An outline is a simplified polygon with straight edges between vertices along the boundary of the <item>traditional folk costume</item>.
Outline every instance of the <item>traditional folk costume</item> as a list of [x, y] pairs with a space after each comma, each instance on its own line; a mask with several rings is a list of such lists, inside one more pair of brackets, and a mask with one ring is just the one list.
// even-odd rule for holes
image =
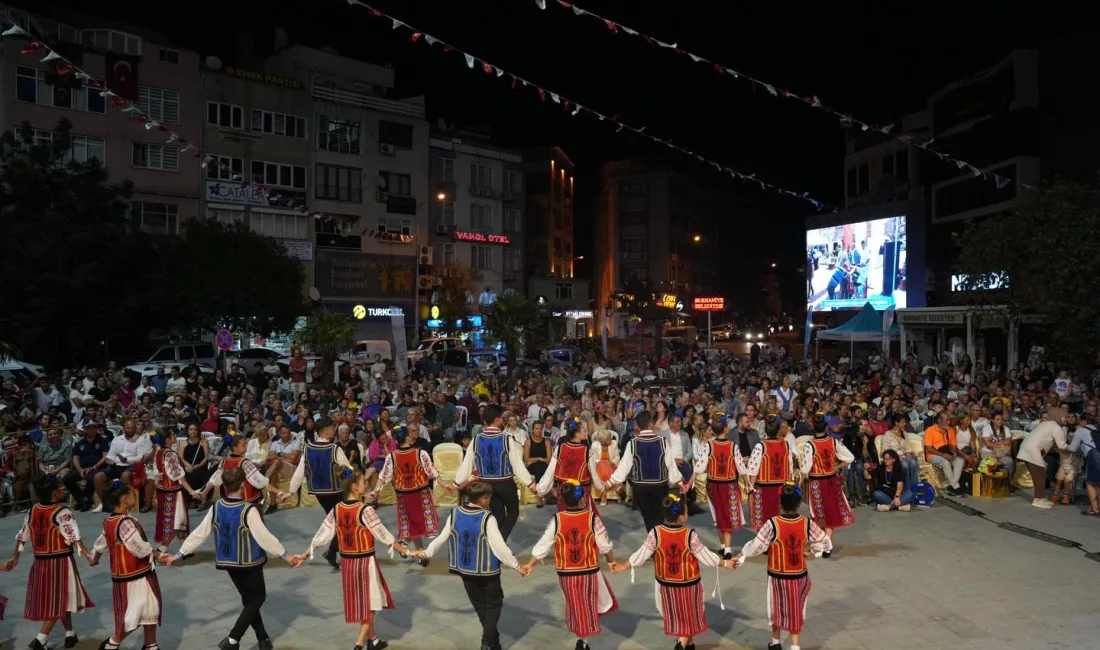
[[163, 548], [167, 548], [178, 533], [186, 533], [190, 530], [188, 510], [183, 497], [181, 481], [185, 478], [186, 473], [178, 455], [173, 449], [158, 449], [154, 457], [154, 483], [156, 494], [156, 520], [154, 532], [154, 541]]
[[183, 543], [175, 557], [179, 559], [192, 553], [213, 533], [215, 545], [215, 567], [227, 573], [241, 597], [243, 608], [228, 637], [239, 642], [249, 626], [253, 628], [258, 641], [269, 639], [259, 610], [266, 598], [266, 584], [263, 572], [269, 553], [287, 559], [289, 555], [285, 548], [267, 529], [259, 506], [242, 498], [230, 496], [219, 500]]
[[473, 480], [483, 481], [493, 486], [493, 494], [489, 507], [498, 522], [501, 536], [506, 541], [519, 518], [519, 498], [515, 483], [516, 478], [524, 485], [532, 485], [533, 479], [523, 462], [522, 451], [515, 443], [513, 438], [494, 427], [484, 427], [473, 439], [467, 448], [454, 480], [455, 486], [460, 489]]
[[613, 442], [605, 446], [598, 440], [592, 440], [589, 455], [590, 463], [594, 463], [595, 469], [589, 468], [593, 476], [598, 478], [604, 487], [593, 491], [593, 498], [602, 498], [607, 491], [606, 484], [614, 473], [620, 459], [618, 447]]
[[26, 541], [30, 541], [34, 558], [27, 581], [24, 619], [41, 622], [61, 619], [73, 612], [78, 613], [94, 606], [81, 581], [73, 555], [73, 547], [80, 539], [80, 531], [71, 511], [68, 507], [58, 504], [43, 505], [34, 504], [24, 520], [23, 526], [17, 536], [17, 549], [21, 552]]
[[241, 498], [251, 503], [260, 504], [263, 498], [264, 491], [268, 486], [268, 480], [255, 464], [246, 457], [230, 453], [222, 462], [220, 467], [216, 470], [208, 481], [208, 485], [218, 487], [222, 486], [222, 476], [224, 472], [237, 467], [244, 472], [245, 480], [241, 488]]
[[816, 437], [804, 445], [799, 465], [804, 468], [809, 468], [808, 475], [809, 507], [815, 523], [823, 528], [832, 529], [845, 527], [854, 523], [854, 516], [844, 494], [844, 478], [838, 471], [839, 463], [850, 463], [854, 461], [854, 456], [844, 445], [827, 434], [823, 437]]
[[[292, 476], [287, 492], [295, 494], [305, 481], [309, 493], [315, 497], [324, 510], [327, 516], [343, 498], [343, 490], [342, 485], [344, 470], [352, 466], [341, 448], [333, 442], [319, 438], [307, 443], [305, 451]], [[333, 538], [324, 557], [334, 566], [337, 549], [337, 539]]]
[[508, 547], [498, 526], [496, 517], [487, 510], [469, 506], [462, 506], [454, 509], [448, 518], [440, 534], [423, 552], [429, 559], [446, 545], [449, 552], [449, 572], [461, 576], [467, 595], [483, 627], [481, 646], [483, 650], [501, 650], [500, 636], [497, 628], [501, 614], [504, 597], [500, 577], [500, 569], [502, 564], [518, 571], [520, 564]]
[[612, 544], [602, 521], [592, 508], [559, 511], [548, 524], [542, 536], [532, 549], [532, 556], [540, 561], [553, 551], [560, 588], [565, 600], [565, 621], [567, 629], [581, 640], [601, 633], [600, 617], [618, 609], [618, 603], [605, 576], [600, 571], [600, 556], [612, 551]]
[[806, 558], [806, 544], [815, 553], [830, 552], [833, 544], [821, 528], [804, 516], [783, 514], [774, 517], [765, 522], [754, 539], [745, 544], [741, 552], [743, 559], [768, 552], [768, 585], [767, 600], [770, 625], [794, 634], [801, 632], [806, 617], [806, 605], [811, 587]]
[[562, 442], [555, 447], [547, 469], [537, 487], [538, 496], [545, 496], [552, 488], [557, 496], [557, 511], [562, 512], [567, 509], [565, 501], [560, 495], [560, 490], [565, 481], [576, 481], [584, 490], [584, 499], [580, 505], [584, 509], [591, 509], [599, 516], [592, 498], [592, 489], [604, 491], [604, 484], [592, 471], [593, 464], [589, 445], [575, 442]]
[[[664, 622], [664, 634], [673, 637], [694, 637], [708, 630], [704, 607], [704, 593], [701, 579], [700, 564], [710, 567], [719, 568], [722, 558], [706, 548], [694, 529], [675, 524], [660, 524], [649, 531], [641, 547], [631, 555], [628, 561], [632, 568], [631, 575], [633, 582], [633, 568], [643, 565], [652, 556], [654, 560], [655, 586], [654, 592], [657, 608]], [[720, 596], [719, 586], [716, 582], [714, 593]]]
[[371, 614], [380, 610], [394, 608], [393, 600], [376, 558], [376, 540], [392, 547], [394, 538], [381, 522], [373, 508], [361, 502], [344, 500], [338, 503], [325, 519], [312, 540], [312, 547], [323, 547], [336, 539], [341, 560], [340, 566], [344, 598], [345, 622], [359, 624], [367, 622]]
[[669, 488], [679, 485], [684, 479], [672, 456], [668, 451], [666, 441], [651, 430], [644, 430], [637, 433], [635, 437], [628, 441], [620, 463], [609, 481], [609, 486], [619, 485], [628, 480], [633, 492], [633, 496], [648, 531], [664, 521], [663, 502], [669, 492]]
[[128, 514], [111, 514], [104, 520], [104, 531], [97, 539], [94, 545], [94, 553], [109, 555], [114, 613], [114, 639], [121, 639], [129, 632], [145, 625], [160, 625], [162, 616], [162, 599], [158, 578], [153, 568], [152, 562], [154, 549], [149, 543], [139, 522]]
[[711, 513], [717, 529], [722, 532], [733, 532], [741, 529], [744, 525], [744, 519], [739, 481], [739, 475], [748, 473], [744, 466], [744, 461], [735, 442], [726, 438], [713, 438], [704, 444], [701, 456], [694, 463], [694, 474], [706, 473], [706, 489]]
[[378, 491], [386, 483], [392, 481], [396, 495], [396, 506], [398, 527], [397, 540], [403, 542], [429, 536], [436, 536], [439, 532], [439, 522], [430, 480], [439, 480], [439, 474], [427, 452], [416, 447], [399, 449], [387, 455], [379, 477]]
[[793, 480], [796, 455], [789, 440], [766, 439], [757, 443], [752, 452], [745, 470], [747, 475], [755, 476], [754, 490], [749, 498], [750, 528], [759, 531], [768, 520], [780, 513], [779, 498], [784, 484]]

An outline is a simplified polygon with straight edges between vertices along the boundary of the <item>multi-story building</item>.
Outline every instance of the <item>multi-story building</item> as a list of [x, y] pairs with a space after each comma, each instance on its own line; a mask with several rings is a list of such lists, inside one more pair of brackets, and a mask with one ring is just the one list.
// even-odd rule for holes
[[441, 277], [454, 267], [466, 267], [470, 270], [472, 302], [477, 308], [491, 303], [497, 294], [507, 289], [524, 290], [524, 186], [522, 168], [523, 159], [520, 154], [493, 146], [484, 136], [468, 132], [434, 133], [431, 139], [431, 160], [430, 183], [434, 195], [430, 233], [421, 256], [430, 279], [425, 285], [438, 284]]
[[[666, 295], [669, 305], [688, 304], [693, 296], [725, 296], [720, 287], [721, 270], [730, 261], [722, 259], [730, 250], [721, 246], [719, 227], [729, 216], [729, 199], [724, 199], [671, 168], [638, 161], [606, 162], [601, 170], [600, 191], [596, 202], [594, 256], [594, 304], [598, 306], [597, 315], [614, 303], [611, 296], [633, 284], [647, 285], [653, 292]], [[626, 319], [613, 315], [609, 330], [614, 336], [621, 333]]]
[[61, 21], [0, 5], [0, 15], [23, 28], [32, 38], [49, 43], [102, 86], [96, 89], [70, 72], [62, 75], [49, 63], [42, 63], [43, 53], [20, 54], [26, 42], [16, 38], [0, 40], [0, 129], [15, 129], [28, 122], [40, 141], [50, 141], [60, 118], [72, 123], [72, 158], [79, 161], [98, 158], [109, 171], [112, 181], [130, 180], [134, 185], [130, 208], [140, 228], [152, 233], [177, 233], [181, 220], [199, 216], [200, 162], [169, 139], [163, 130], [146, 126], [103, 94], [102, 84], [140, 108], [151, 120], [191, 142], [200, 141], [200, 79], [197, 53], [169, 46], [167, 37], [136, 27], [120, 26], [73, 14]]

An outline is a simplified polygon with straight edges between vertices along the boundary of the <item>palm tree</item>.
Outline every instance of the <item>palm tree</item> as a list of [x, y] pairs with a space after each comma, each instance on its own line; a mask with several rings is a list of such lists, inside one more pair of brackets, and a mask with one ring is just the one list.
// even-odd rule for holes
[[519, 293], [510, 290], [499, 294], [495, 302], [484, 310], [483, 326], [489, 341], [502, 343], [505, 348], [508, 372], [508, 381], [510, 385], [517, 367], [516, 358], [522, 353], [529, 336], [538, 327], [539, 313], [535, 303]]
[[334, 376], [334, 364], [341, 354], [350, 353], [355, 347], [354, 325], [347, 316], [324, 309], [318, 309], [311, 314], [304, 327], [296, 332], [293, 337], [297, 345], [321, 357], [320, 364], [324, 372], [322, 376], [326, 387], [331, 387]]
[[0, 360], [14, 359], [22, 355], [18, 347], [5, 341], [0, 341]]
[[450, 267], [450, 274], [443, 279], [443, 284], [437, 289], [435, 303], [439, 310], [439, 317], [442, 332], [446, 335], [455, 336], [471, 331], [470, 316], [470, 309], [468, 300], [470, 293], [470, 273], [467, 267], [456, 265]]

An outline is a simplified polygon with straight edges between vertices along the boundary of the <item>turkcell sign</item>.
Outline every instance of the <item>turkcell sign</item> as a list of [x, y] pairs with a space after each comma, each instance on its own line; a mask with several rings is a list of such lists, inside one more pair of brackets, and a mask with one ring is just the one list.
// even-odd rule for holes
[[404, 316], [403, 308], [399, 307], [389, 307], [385, 308], [367, 308], [368, 315], [372, 317], [383, 317]]

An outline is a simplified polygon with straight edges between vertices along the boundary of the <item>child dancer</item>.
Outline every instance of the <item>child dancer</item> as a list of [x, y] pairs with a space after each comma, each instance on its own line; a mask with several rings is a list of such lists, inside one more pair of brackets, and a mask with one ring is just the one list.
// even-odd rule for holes
[[[828, 434], [825, 420], [819, 417], [815, 422], [815, 436], [802, 450], [800, 465], [804, 470], [808, 467], [809, 504], [812, 517], [817, 525], [824, 528], [827, 536], [832, 540], [835, 529], [854, 524], [854, 518], [844, 493], [844, 480], [840, 472], [846, 465], [854, 460], [853, 454], [842, 444]], [[823, 553], [826, 558], [831, 557], [831, 549]]]
[[742, 563], [748, 557], [768, 552], [768, 590], [767, 599], [772, 636], [768, 650], [781, 650], [780, 638], [782, 631], [790, 632], [791, 650], [800, 650], [800, 634], [804, 623], [806, 606], [811, 586], [806, 559], [807, 544], [814, 554], [827, 553], [832, 549], [831, 541], [819, 526], [798, 513], [801, 502], [801, 489], [796, 483], [789, 482], [780, 487], [781, 514], [765, 522], [754, 539], [747, 542], [735, 561]]
[[[245, 480], [241, 488], [241, 498], [249, 503], [260, 504], [263, 498], [263, 493], [265, 489], [280, 501], [290, 498], [290, 493], [281, 492], [273, 486], [269, 486], [268, 480], [252, 461], [244, 456], [247, 449], [247, 437], [231, 432], [224, 438], [224, 449], [227, 453], [220, 466], [213, 474], [198, 498], [203, 501], [213, 487], [223, 486], [224, 473], [233, 469], [241, 469]], [[228, 489], [223, 491], [228, 495]]]
[[[664, 634], [677, 638], [674, 650], [694, 650], [694, 637], [708, 630], [703, 601], [704, 596], [699, 565], [736, 569], [734, 560], [724, 560], [706, 548], [694, 529], [685, 527], [688, 517], [687, 500], [676, 493], [670, 493], [663, 504], [665, 522], [650, 530], [641, 547], [626, 561], [615, 564], [612, 570], [618, 573], [642, 565], [653, 555], [654, 559], [656, 605], [664, 623]], [[714, 593], [718, 593], [720, 587], [716, 584]]]
[[446, 545], [449, 552], [449, 571], [462, 577], [466, 592], [483, 628], [481, 650], [501, 650], [500, 637], [497, 627], [501, 614], [504, 596], [500, 578], [500, 568], [502, 564], [515, 570], [525, 577], [532, 571], [526, 566], [521, 566], [507, 545], [500, 531], [495, 516], [488, 511], [494, 494], [494, 484], [478, 481], [467, 485], [464, 490], [468, 503], [453, 510], [438, 537], [425, 549], [412, 553], [419, 558], [430, 558]]
[[293, 567], [301, 564], [302, 558], [290, 555], [279, 541], [266, 528], [259, 506], [243, 498], [243, 487], [246, 482], [245, 472], [238, 467], [223, 472], [220, 479], [228, 495], [215, 503], [199, 526], [191, 532], [174, 556], [162, 553], [159, 560], [168, 566], [192, 553], [213, 533], [215, 540], [215, 567], [226, 571], [241, 597], [243, 608], [228, 636], [218, 643], [219, 650], [239, 650], [240, 641], [250, 625], [256, 634], [259, 650], [273, 650], [273, 643], [265, 629], [260, 610], [266, 598], [266, 586], [263, 569], [268, 553], [281, 557]]
[[376, 637], [374, 627], [375, 613], [381, 610], [394, 608], [394, 603], [375, 556], [377, 540], [404, 555], [406, 551], [404, 546], [395, 542], [393, 537], [380, 521], [374, 509], [362, 501], [368, 490], [363, 472], [345, 468], [343, 475], [343, 500], [328, 513], [306, 551], [299, 558], [312, 558], [315, 548], [327, 547], [333, 538], [337, 538], [344, 598], [345, 621], [360, 625], [354, 650], [382, 650], [389, 645]]
[[532, 557], [525, 567], [530, 570], [553, 550], [560, 588], [565, 599], [565, 620], [567, 629], [577, 637], [576, 650], [588, 650], [586, 639], [601, 634], [600, 617], [618, 609], [618, 604], [605, 577], [600, 574], [599, 557], [603, 553], [610, 565], [615, 565], [611, 542], [603, 523], [594, 510], [586, 507], [586, 490], [577, 480], [568, 479], [559, 488], [559, 499], [565, 506], [548, 524], [542, 536], [532, 550]]
[[26, 541], [31, 543], [34, 557], [27, 583], [24, 617], [28, 620], [42, 622], [39, 634], [29, 644], [30, 650], [45, 650], [49, 634], [56, 623], [60, 620], [65, 630], [64, 648], [74, 648], [79, 640], [73, 628], [72, 612], [79, 613], [94, 606], [81, 581], [73, 555], [74, 546], [85, 557], [90, 560], [92, 556], [80, 540], [80, 532], [71, 510], [61, 503], [66, 495], [62, 486], [53, 474], [47, 474], [36, 482], [34, 488], [39, 502], [32, 506], [16, 539], [16, 548], [5, 569], [9, 571], [17, 566], [20, 554]]
[[780, 513], [779, 495], [784, 484], [793, 480], [796, 454], [790, 442], [786, 439], [789, 427], [781, 418], [773, 418], [765, 424], [766, 439], [756, 444], [745, 468], [747, 475], [756, 476], [749, 500], [750, 520], [750, 528], [757, 531], [769, 520]]
[[[741, 496], [739, 485], [739, 474], [747, 473], [744, 467], [744, 461], [736, 444], [728, 438], [728, 426], [725, 414], [717, 414], [711, 425], [713, 437], [702, 445], [702, 453], [694, 464], [693, 474], [706, 473], [706, 486], [708, 501], [722, 547], [723, 558], [728, 560], [733, 557], [731, 545], [732, 533], [742, 528], [744, 524]], [[687, 482], [688, 489], [693, 489], [694, 479], [693, 475]]]
[[[614, 443], [611, 429], [599, 429], [594, 432], [589, 455], [590, 461], [590, 471], [594, 477], [598, 477], [601, 482], [606, 484], [616, 469], [620, 458], [618, 447]], [[596, 489], [593, 493], [593, 498], [600, 497], [600, 506], [606, 507], [608, 503], [608, 489]]]
[[185, 501], [181, 496], [184, 489], [194, 500], [200, 496], [187, 482], [181, 460], [176, 451], [176, 429], [172, 427], [166, 427], [151, 436], [153, 444], [159, 446], [154, 456], [154, 470], [152, 478], [155, 487], [156, 515], [154, 538], [160, 552], [165, 552], [174, 538], [185, 539], [190, 529], [189, 514]]
[[[395, 427], [391, 432], [398, 444], [398, 450], [387, 455], [375, 489], [367, 498], [374, 498], [386, 483], [392, 481], [397, 496], [396, 504], [398, 527], [397, 541], [404, 543], [411, 541], [417, 549], [424, 549], [422, 537], [438, 535], [439, 531], [438, 517], [430, 482], [432, 479], [439, 480], [439, 474], [428, 453], [415, 445], [419, 434], [417, 428]], [[427, 566], [428, 560], [420, 560], [421, 566]], [[453, 486], [447, 485], [447, 490], [454, 491]]]
[[[538, 496], [545, 496], [553, 486], [559, 490], [570, 480], [584, 488], [584, 500], [580, 507], [587, 509], [593, 507], [589, 490], [595, 482], [595, 488], [602, 491], [605, 485], [591, 472], [590, 451], [586, 430], [579, 417], [574, 417], [565, 423], [565, 434], [554, 450], [547, 469], [537, 487]], [[559, 512], [566, 510], [567, 504], [558, 494], [557, 507]]]
[[161, 623], [162, 601], [158, 578], [152, 564], [154, 550], [147, 540], [143, 529], [139, 522], [128, 514], [139, 500], [138, 491], [122, 481], [114, 480], [104, 496], [104, 508], [110, 512], [104, 522], [104, 532], [97, 538], [90, 563], [95, 566], [103, 554], [108, 554], [113, 587], [114, 627], [113, 635], [99, 645], [99, 650], [117, 650], [128, 635], [139, 627], [144, 629], [143, 650], [157, 650], [157, 628]]

